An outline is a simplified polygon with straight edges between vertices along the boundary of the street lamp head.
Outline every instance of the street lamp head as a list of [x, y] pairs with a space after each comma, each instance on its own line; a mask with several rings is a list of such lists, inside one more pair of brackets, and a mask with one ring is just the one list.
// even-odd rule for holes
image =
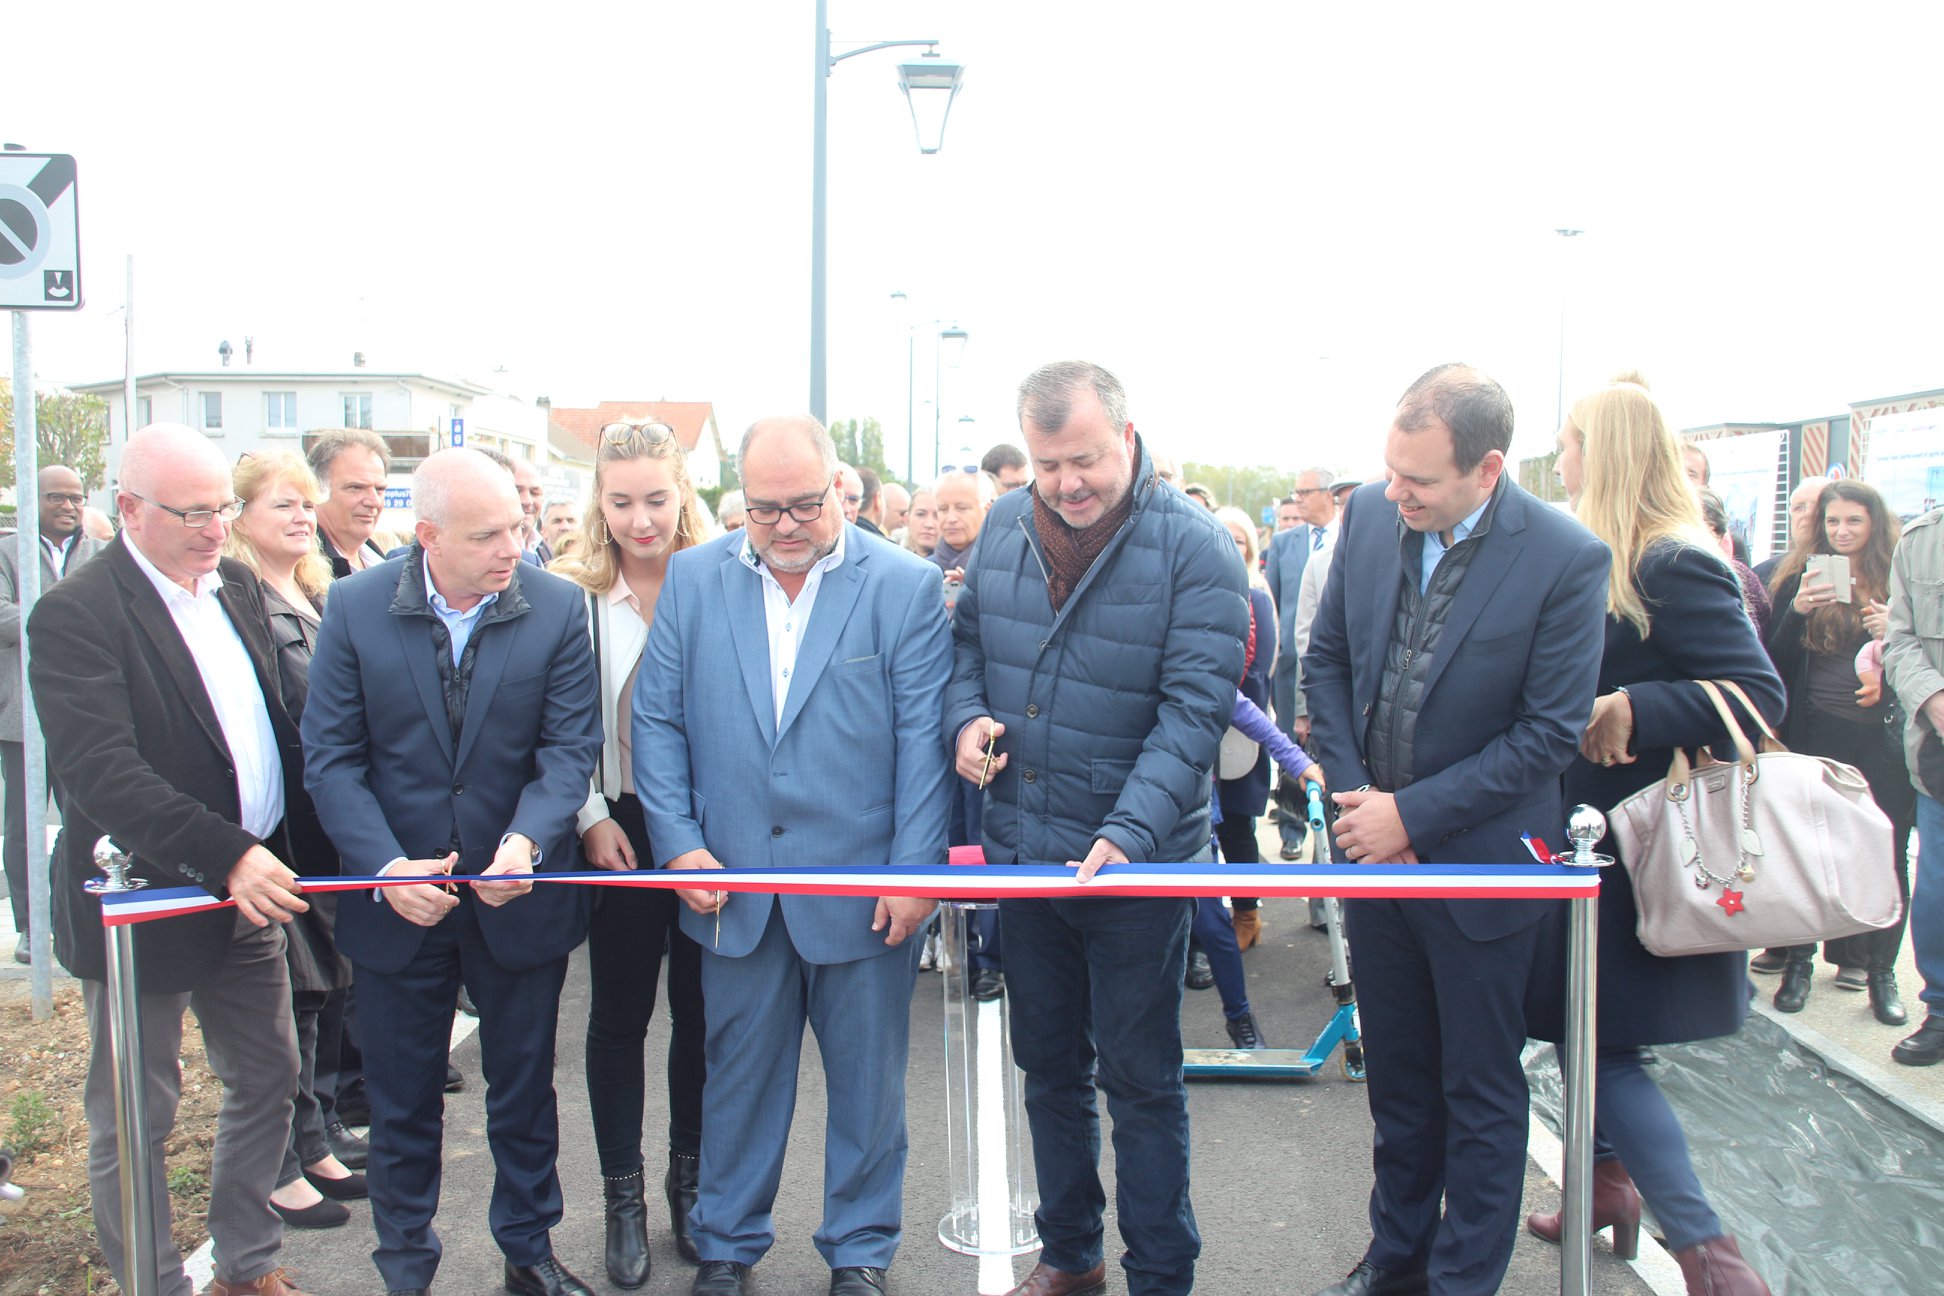
[[912, 112], [918, 145], [922, 154], [934, 154], [940, 151], [949, 109], [961, 86], [964, 67], [959, 63], [942, 59], [933, 48], [916, 60], [900, 64], [898, 68], [900, 85]]
[[955, 368], [960, 362], [970, 334], [955, 325], [939, 331], [938, 340], [946, 363]]

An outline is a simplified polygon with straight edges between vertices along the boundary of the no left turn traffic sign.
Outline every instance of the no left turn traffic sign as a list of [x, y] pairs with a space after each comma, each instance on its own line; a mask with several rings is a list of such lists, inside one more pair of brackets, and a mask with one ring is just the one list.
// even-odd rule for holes
[[73, 310], [81, 305], [76, 166], [71, 156], [0, 151], [0, 310]]

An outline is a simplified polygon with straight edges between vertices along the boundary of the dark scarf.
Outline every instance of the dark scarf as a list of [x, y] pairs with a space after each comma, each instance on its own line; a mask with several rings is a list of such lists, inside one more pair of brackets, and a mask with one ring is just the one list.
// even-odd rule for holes
[[1052, 608], [1058, 613], [1093, 563], [1131, 514], [1136, 490], [1142, 483], [1132, 482], [1122, 501], [1089, 527], [1078, 529], [1071, 528], [1039, 494], [1036, 483], [1032, 487], [1035, 530], [1049, 561], [1048, 590]]

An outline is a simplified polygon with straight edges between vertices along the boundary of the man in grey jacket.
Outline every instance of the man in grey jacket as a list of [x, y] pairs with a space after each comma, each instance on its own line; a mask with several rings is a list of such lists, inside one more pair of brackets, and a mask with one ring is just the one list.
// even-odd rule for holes
[[[29, 910], [23, 709], [21, 697], [19, 580], [19, 552], [24, 533], [0, 538], [0, 778], [4, 778], [4, 873], [17, 939], [14, 962], [29, 964]], [[85, 496], [81, 479], [69, 466], [49, 465], [38, 475], [38, 554], [40, 562], [40, 588], [45, 590], [99, 551], [104, 543], [82, 533]]]
[[[960, 775], [987, 789], [982, 841], [990, 863], [1070, 864], [1082, 883], [1110, 863], [1208, 861], [1210, 773], [1244, 668], [1246, 576], [1220, 523], [1180, 492], [1164, 489], [1126, 413], [1126, 395], [1111, 373], [1080, 361], [1046, 365], [1022, 383], [1017, 406], [1035, 482], [998, 499], [978, 534], [954, 620], [955, 663], [944, 712]], [[1121, 1261], [1131, 1296], [1188, 1293], [1200, 1247], [1188, 1190], [1188, 1135], [1179, 1018], [1192, 900], [1092, 897], [1002, 901], [1013, 1050], [1027, 1076], [1026, 1101], [1040, 1194], [1041, 1261], [1011, 1296], [1074, 1296], [1105, 1290], [1096, 1085], [1106, 1093], [1114, 1122], [1117, 1217], [1126, 1252]]]
[[1910, 898], [1909, 925], [1911, 944], [1924, 987], [1920, 995], [1929, 1012], [1918, 1030], [1892, 1048], [1893, 1060], [1911, 1066], [1933, 1065], [1944, 1058], [1944, 803], [1944, 668], [1944, 508], [1917, 517], [1906, 529], [1894, 555], [1891, 571], [1889, 621], [1883, 654], [1886, 683], [1901, 702], [1908, 718], [1905, 739], [1906, 762], [1918, 794], [1919, 860]]

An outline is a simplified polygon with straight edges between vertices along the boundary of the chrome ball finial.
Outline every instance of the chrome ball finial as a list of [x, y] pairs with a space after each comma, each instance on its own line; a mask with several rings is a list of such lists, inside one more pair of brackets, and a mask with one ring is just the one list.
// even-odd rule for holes
[[133, 860], [110, 836], [103, 835], [95, 843], [93, 857], [96, 867], [105, 874], [104, 878], [91, 880], [84, 884], [84, 889], [95, 894], [131, 891], [148, 886], [147, 880], [127, 876]]
[[1571, 810], [1567, 823], [1567, 835], [1574, 848], [1570, 863], [1583, 866], [1598, 866], [1614, 862], [1610, 857], [1596, 853], [1594, 847], [1606, 834], [1608, 826], [1607, 817], [1598, 809], [1588, 804], [1578, 804]]

